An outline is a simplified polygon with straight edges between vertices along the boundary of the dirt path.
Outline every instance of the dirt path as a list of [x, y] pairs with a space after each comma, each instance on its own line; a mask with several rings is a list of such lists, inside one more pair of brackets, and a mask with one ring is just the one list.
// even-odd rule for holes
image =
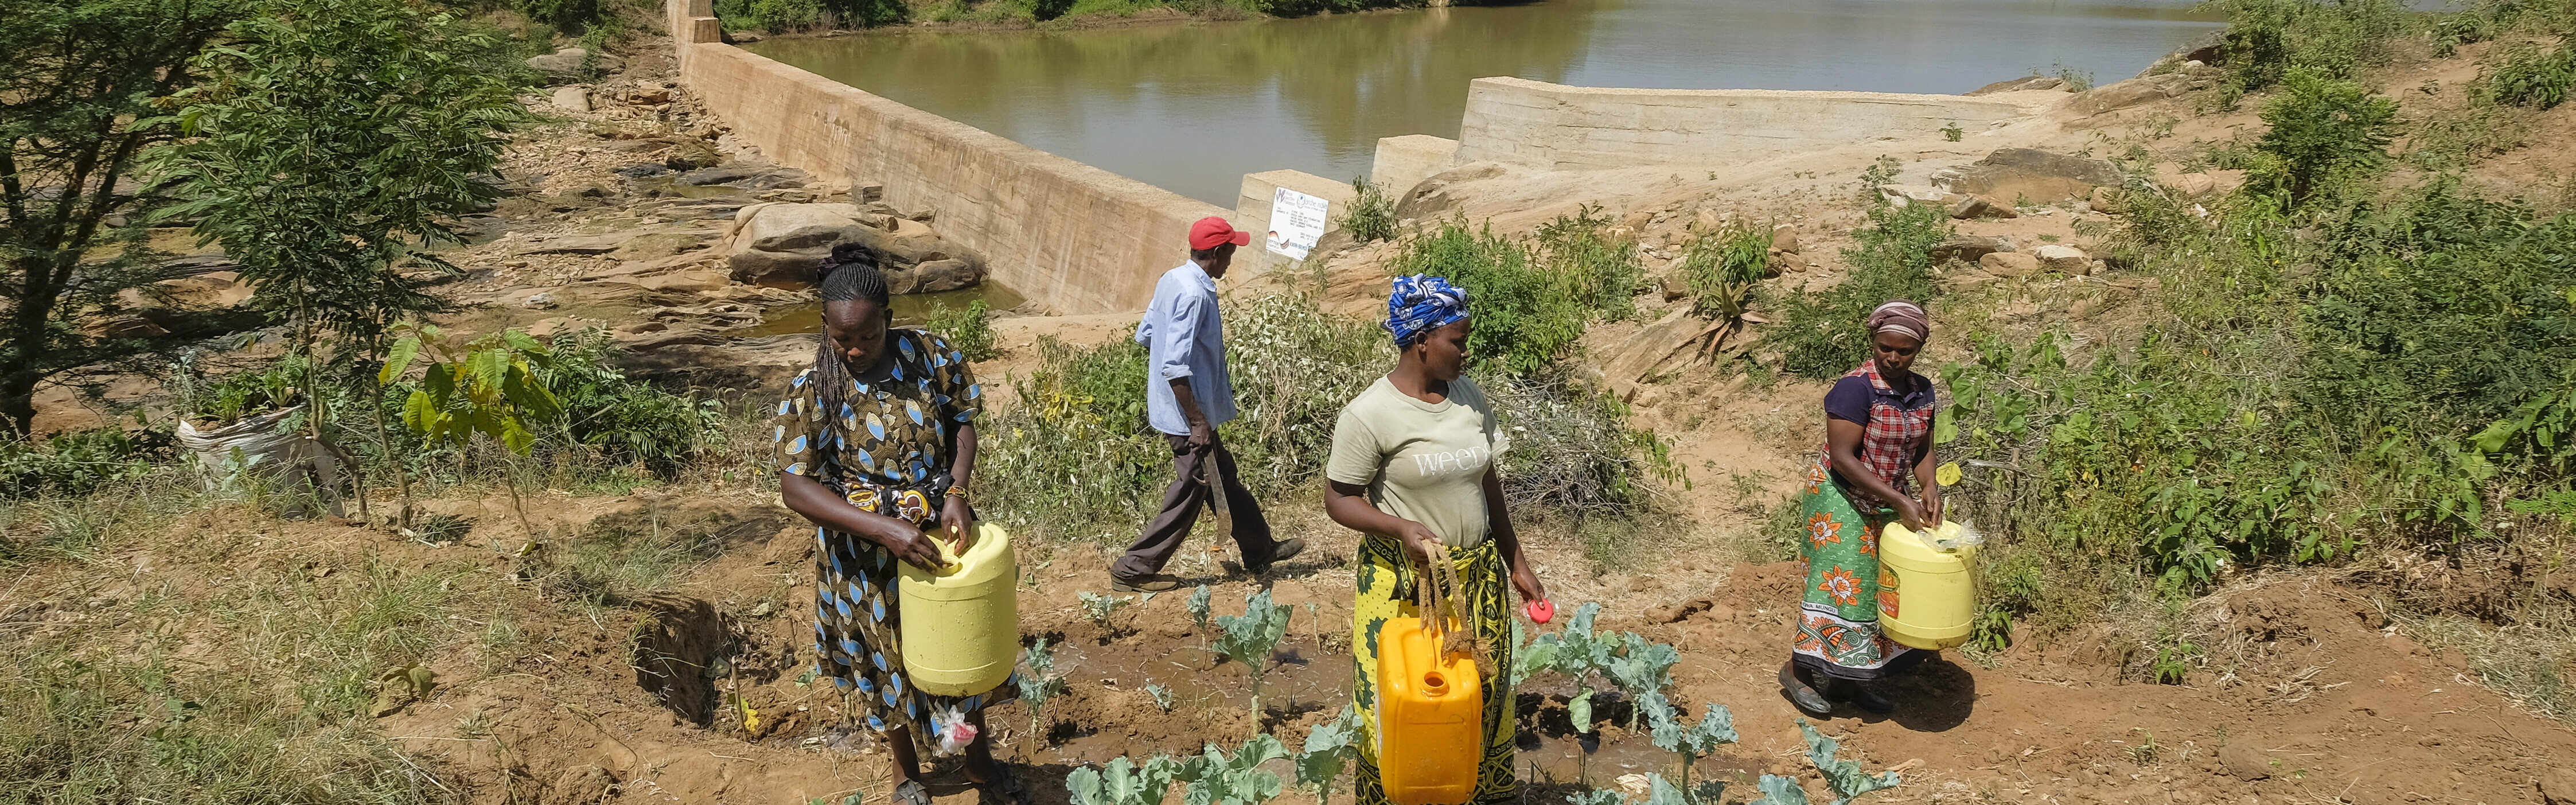
[[[445, 598], [428, 622], [438, 686], [428, 697], [375, 721], [384, 735], [474, 802], [681, 802], [797, 803], [886, 796], [885, 755], [842, 726], [834, 696], [799, 681], [810, 634], [811, 535], [755, 487], [645, 489], [623, 497], [539, 499], [530, 510], [546, 541], [527, 558], [505, 499], [443, 501], [438, 510], [472, 520], [474, 529], [444, 548], [341, 525], [266, 522], [231, 509], [197, 513], [171, 530], [189, 539], [108, 558], [98, 566], [45, 568], [14, 584], [0, 610], [86, 613], [76, 620], [34, 616], [37, 632], [107, 621], [161, 629], [192, 620], [176, 614], [277, 586], [357, 578], [436, 585]], [[2178, 686], [2138, 683], [2139, 644], [2102, 630], [2020, 643], [1985, 666], [1951, 652], [1897, 684], [1904, 708], [1888, 718], [1841, 711], [1820, 725], [1872, 768], [1901, 768], [1906, 783], [1873, 802], [2539, 802], [2533, 781], [2576, 752], [2576, 732], [2519, 710], [2470, 680], [2456, 656], [2433, 656], [2388, 621], [2367, 590], [2315, 572], [2242, 579], [2200, 603], [2192, 622], [2212, 636], [2207, 661]], [[1062, 776], [1077, 764], [1239, 742], [1261, 725], [1295, 745], [1347, 697], [1352, 537], [1323, 521], [1312, 502], [1275, 508], [1279, 529], [1317, 542], [1314, 552], [1257, 581], [1194, 548], [1174, 568], [1213, 586], [1218, 614], [1240, 613], [1243, 598], [1264, 585], [1297, 612], [1268, 676], [1265, 715], [1255, 722], [1243, 665], [1213, 662], [1173, 593], [1118, 611], [1107, 635], [1078, 612], [1076, 592], [1105, 590], [1107, 552], [1089, 545], [1023, 550], [1022, 632], [1054, 644], [1070, 689], [1046, 707], [1046, 746], [1033, 746], [1024, 705], [1004, 705], [989, 715], [1005, 753], [1045, 805], [1063, 805]], [[1697, 766], [1720, 777], [1788, 773], [1818, 785], [1773, 676], [1783, 655], [1799, 575], [1794, 563], [1736, 565], [1703, 537], [1674, 537], [1638, 570], [1593, 574], [1576, 546], [1550, 541], [1533, 552], [1559, 603], [1603, 602], [1603, 629], [1632, 630], [1681, 648], [1674, 703], [1732, 707], [1743, 741]], [[1580, 773], [1600, 787], [1671, 765], [1671, 757], [1614, 727], [1590, 754], [1565, 729], [1563, 680], [1541, 675], [1522, 687], [1524, 767], [1535, 783], [1531, 802], [1549, 801]], [[596, 607], [571, 594], [572, 567], [617, 566], [588, 547], [649, 524], [655, 531], [722, 551], [681, 565], [660, 591]], [[206, 639], [190, 653], [205, 668], [263, 668], [227, 655], [249, 640]], [[940, 805], [973, 802], [953, 767], [936, 776]], [[1172, 688], [1174, 707], [1161, 711], [1146, 685]]]

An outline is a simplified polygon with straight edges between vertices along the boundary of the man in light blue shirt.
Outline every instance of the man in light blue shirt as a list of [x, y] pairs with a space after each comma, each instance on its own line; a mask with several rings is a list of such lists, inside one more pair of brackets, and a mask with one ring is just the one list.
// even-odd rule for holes
[[[1165, 435], [1173, 450], [1177, 478], [1167, 489], [1160, 514], [1149, 523], [1139, 540], [1109, 568], [1115, 592], [1150, 592], [1176, 589], [1181, 581], [1160, 571], [1184, 542], [1203, 505], [1209, 503], [1211, 481], [1222, 485], [1233, 520], [1234, 536], [1247, 570], [1257, 574], [1303, 550], [1302, 539], [1275, 541], [1256, 500], [1240, 482], [1233, 456], [1218, 440], [1215, 429], [1238, 415], [1225, 356], [1216, 282], [1227, 271], [1236, 248], [1249, 244], [1250, 233], [1236, 231], [1222, 217], [1209, 217], [1194, 223], [1190, 235], [1191, 261], [1163, 274], [1135, 338], [1148, 347], [1147, 405], [1150, 425]], [[1213, 466], [1217, 478], [1207, 479], [1206, 468]]]

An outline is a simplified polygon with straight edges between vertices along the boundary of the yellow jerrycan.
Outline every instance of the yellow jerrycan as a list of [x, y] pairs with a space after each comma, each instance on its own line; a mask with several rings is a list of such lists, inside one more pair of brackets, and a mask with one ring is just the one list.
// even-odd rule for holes
[[1424, 628], [1421, 618], [1391, 618], [1380, 628], [1375, 733], [1383, 789], [1395, 805], [1455, 805], [1472, 799], [1483, 754], [1481, 680], [1472, 657], [1464, 653], [1441, 654], [1439, 640]]
[[899, 593], [902, 662], [913, 686], [939, 696], [964, 696], [990, 691], [1008, 679], [1016, 664], [1019, 646], [1016, 603], [1017, 563], [1007, 532], [995, 524], [976, 523], [976, 540], [964, 556], [956, 556], [950, 543], [933, 537], [948, 564], [936, 575], [906, 563], [900, 564]]
[[1878, 547], [1882, 565], [1879, 602], [1882, 629], [1890, 639], [1912, 648], [1936, 650], [1963, 645], [1971, 631], [1976, 605], [1975, 587], [1970, 570], [1975, 551], [1974, 545], [1945, 550], [1933, 544], [1933, 540], [1954, 541], [1963, 529], [1959, 524], [1945, 521], [1927, 534], [1916, 533], [1897, 521], [1885, 526]]

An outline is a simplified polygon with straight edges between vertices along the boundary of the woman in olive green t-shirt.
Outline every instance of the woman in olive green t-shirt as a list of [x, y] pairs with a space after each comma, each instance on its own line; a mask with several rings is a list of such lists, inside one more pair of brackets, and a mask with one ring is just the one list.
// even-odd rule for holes
[[1484, 752], [1472, 802], [1487, 805], [1519, 801], [1517, 781], [1512, 765], [1515, 716], [1508, 675], [1512, 646], [1505, 575], [1524, 601], [1544, 601], [1545, 593], [1523, 555], [1505, 508], [1493, 460], [1509, 447], [1482, 392], [1462, 375], [1471, 328], [1465, 292], [1442, 279], [1417, 275], [1395, 279], [1387, 324], [1400, 350], [1399, 364], [1346, 405], [1337, 422], [1327, 466], [1326, 511], [1336, 522], [1363, 533], [1356, 570], [1354, 703], [1362, 717], [1357, 805], [1384, 805], [1389, 801], [1379, 776], [1375, 708], [1378, 632], [1390, 618], [1420, 616], [1411, 592], [1420, 568], [1435, 555], [1453, 563], [1461, 589], [1462, 609], [1493, 670], [1482, 681]]

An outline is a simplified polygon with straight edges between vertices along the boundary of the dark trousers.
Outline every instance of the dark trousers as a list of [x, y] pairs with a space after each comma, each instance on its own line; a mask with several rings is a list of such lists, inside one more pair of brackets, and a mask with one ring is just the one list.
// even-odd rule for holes
[[1230, 507], [1234, 539], [1247, 563], [1264, 561], [1273, 552], [1276, 542], [1255, 498], [1240, 482], [1234, 458], [1221, 443], [1204, 452], [1192, 450], [1186, 436], [1165, 435], [1173, 450], [1177, 479], [1166, 489], [1160, 513], [1148, 524], [1140, 538], [1109, 568], [1113, 579], [1134, 579], [1160, 572], [1185, 541], [1203, 506], [1209, 503], [1209, 488], [1202, 475], [1205, 464], [1213, 458]]

